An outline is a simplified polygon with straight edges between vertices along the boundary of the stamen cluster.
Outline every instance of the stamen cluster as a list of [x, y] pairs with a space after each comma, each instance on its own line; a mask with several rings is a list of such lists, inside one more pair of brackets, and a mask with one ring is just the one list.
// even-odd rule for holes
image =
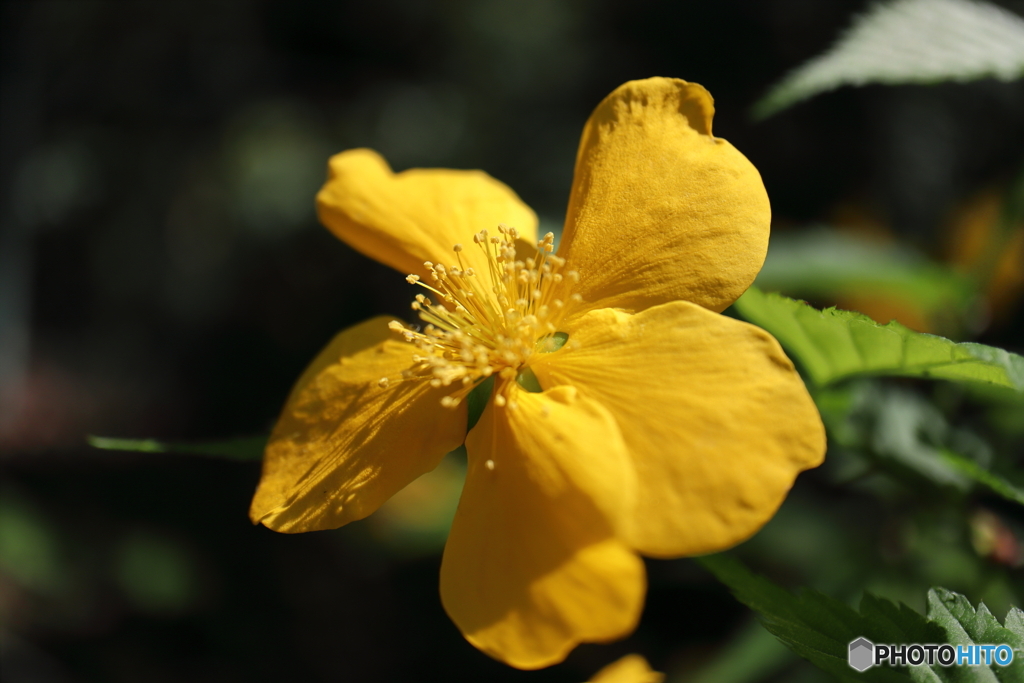
[[[574, 284], [580, 278], [575, 271], [560, 272], [566, 261], [553, 254], [554, 235], [549, 232], [536, 244], [537, 252], [529, 258], [517, 259], [516, 241], [520, 236], [515, 228], [500, 224], [497, 236], [491, 236], [485, 229], [473, 236], [474, 244], [485, 253], [488, 272], [482, 274], [463, 264], [461, 243], [453, 246], [457, 263], [449, 266], [428, 262], [424, 264], [430, 275], [428, 283], [415, 274], [407, 275], [407, 282], [423, 287], [433, 295], [433, 300], [424, 294], [417, 294], [412, 308], [426, 324], [421, 330], [393, 320], [389, 327], [419, 348], [412, 367], [403, 372], [402, 379], [428, 379], [433, 387], [455, 386], [453, 393], [443, 398], [441, 404], [451, 407], [457, 405], [483, 380], [493, 375], [511, 379], [527, 366], [540, 340], [556, 332], [565, 313], [566, 302], [554, 296], [561, 289], [554, 286], [566, 280]], [[380, 386], [387, 386], [391, 380], [382, 377]], [[580, 296], [573, 293], [569, 301], [580, 301]]]

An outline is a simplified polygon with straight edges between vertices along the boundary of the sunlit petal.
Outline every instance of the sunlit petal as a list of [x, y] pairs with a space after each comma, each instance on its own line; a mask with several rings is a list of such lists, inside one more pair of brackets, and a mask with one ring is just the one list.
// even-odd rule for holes
[[820, 464], [825, 448], [823, 425], [805, 386], [774, 338], [760, 328], [717, 314], [687, 302], [673, 302], [632, 315], [608, 309], [590, 312], [576, 321], [562, 350], [541, 356], [532, 366], [543, 387], [570, 384], [608, 409], [619, 424], [638, 473], [638, 494], [624, 537], [638, 552], [657, 557], [701, 554], [730, 547], [752, 535], [774, 514], [800, 471]]
[[653, 671], [646, 660], [642, 656], [635, 654], [630, 654], [604, 667], [591, 679], [590, 683], [661, 683], [665, 677], [662, 673]]
[[492, 401], [467, 439], [469, 465], [466, 483], [442, 562], [441, 595], [446, 610], [471, 643], [492, 656], [517, 667], [531, 669], [558, 663], [579, 642], [610, 640], [632, 631], [641, 611], [645, 587], [644, 568], [639, 558], [615, 537], [614, 520], [621, 519], [632, 498], [631, 466], [619, 430], [606, 410], [567, 386], [540, 395], [513, 390], [508, 406], [497, 409]]
[[425, 261], [447, 265], [458, 263], [452, 249], [456, 243], [467, 246], [461, 255], [465, 265], [486, 274], [487, 266], [482, 253], [473, 247], [473, 235], [485, 229], [493, 233], [500, 222], [515, 227], [527, 242], [535, 242], [537, 221], [535, 214], [510, 188], [481, 171], [438, 169], [412, 169], [395, 174], [379, 154], [369, 149], [356, 149], [340, 153], [330, 159], [328, 180], [316, 197], [320, 221], [341, 239], [362, 253], [403, 273], [413, 273], [426, 278]]
[[[289, 398], [267, 446], [261, 480], [250, 510], [250, 518], [277, 531], [298, 532], [336, 527], [365, 517], [414, 479], [437, 466], [444, 455], [462, 443], [466, 428], [466, 407], [442, 408], [440, 401], [450, 388], [432, 389], [427, 381], [398, 381], [401, 371], [410, 367], [414, 346], [391, 338], [387, 318], [375, 318], [338, 334], [300, 378]], [[386, 388], [379, 385], [384, 376], [393, 380]]]
[[579, 149], [563, 239], [559, 252], [582, 277], [573, 291], [581, 295], [587, 308], [616, 307], [635, 311], [673, 300], [688, 300], [715, 311], [722, 311], [752, 283], [764, 260], [769, 235], [770, 209], [765, 188], [755, 167], [726, 141], [712, 136], [711, 121], [714, 109], [711, 97], [701, 86], [676, 79], [654, 78], [623, 84], [602, 101], [586, 123]]

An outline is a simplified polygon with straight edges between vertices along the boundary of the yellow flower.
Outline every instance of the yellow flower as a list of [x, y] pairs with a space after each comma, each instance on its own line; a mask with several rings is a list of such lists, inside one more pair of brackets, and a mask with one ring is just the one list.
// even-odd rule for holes
[[629, 654], [606, 666], [596, 673], [589, 683], [660, 683], [665, 679], [664, 675], [651, 669], [648, 663], [642, 656], [635, 654]]
[[[396, 174], [371, 150], [351, 150], [331, 158], [329, 179], [317, 197], [321, 221], [336, 235], [365, 254], [410, 275], [407, 280], [430, 291], [413, 305], [426, 325], [421, 331], [386, 318], [372, 319], [340, 333], [300, 377], [271, 436], [250, 514], [253, 521], [285, 533], [334, 528], [366, 516], [465, 441], [468, 475], [442, 560], [440, 589], [443, 606], [468, 640], [486, 653], [519, 668], [538, 668], [559, 662], [577, 643], [617, 639], [636, 628], [646, 590], [642, 555], [667, 558], [721, 551], [749, 537], [773, 515], [799, 472], [822, 462], [824, 429], [802, 382], [772, 336], [758, 328], [718, 314], [751, 284], [767, 251], [769, 203], [757, 170], [730, 144], [711, 135], [712, 98], [701, 86], [669, 78], [628, 82], [609, 95], [592, 114], [583, 132], [561, 245], [555, 255], [550, 234], [537, 240], [535, 215], [509, 188], [479, 171], [415, 169]], [[467, 435], [467, 394], [486, 380], [495, 382], [483, 414]]]

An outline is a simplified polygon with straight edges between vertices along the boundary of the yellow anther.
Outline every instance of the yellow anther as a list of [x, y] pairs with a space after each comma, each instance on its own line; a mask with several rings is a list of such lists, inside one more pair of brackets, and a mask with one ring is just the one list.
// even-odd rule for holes
[[[433, 387], [450, 387], [443, 402], [446, 407], [458, 405], [483, 379], [497, 375], [501, 384], [514, 380], [529, 364], [539, 342], [545, 335], [556, 334], [566, 312], [563, 293], [561, 300], [553, 298], [554, 285], [560, 285], [567, 277], [572, 284], [580, 280], [577, 272], [564, 270], [565, 261], [554, 254], [554, 235], [549, 232], [536, 242], [537, 251], [517, 256], [516, 241], [521, 236], [516, 228], [499, 223], [495, 234], [483, 229], [471, 237], [486, 265], [480, 271], [467, 267], [461, 256], [463, 244], [452, 245], [458, 263], [447, 266], [429, 261], [423, 263], [429, 283], [414, 273], [406, 277], [407, 282], [426, 289], [429, 294], [416, 294], [412, 307], [423, 322], [423, 329], [409, 328], [395, 321], [388, 326], [416, 346], [411, 367], [403, 372], [402, 378], [426, 380]], [[496, 406], [515, 407], [500, 389], [495, 395]], [[581, 301], [580, 295], [570, 295], [573, 302]]]
[[490, 471], [494, 471], [495, 467], [495, 463], [492, 459], [488, 459], [485, 463], [485, 467]]
[[388, 378], [387, 377], [383, 377], [378, 380], [378, 383], [377, 383], [380, 388], [387, 388], [390, 382]]

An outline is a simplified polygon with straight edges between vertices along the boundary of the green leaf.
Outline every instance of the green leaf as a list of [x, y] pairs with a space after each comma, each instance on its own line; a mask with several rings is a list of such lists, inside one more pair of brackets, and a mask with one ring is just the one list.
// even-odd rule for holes
[[[734, 558], [724, 555], [711, 555], [696, 559], [728, 587], [737, 599], [758, 613], [765, 628], [799, 655], [842, 681], [880, 683], [929, 679], [912, 678], [905, 668], [872, 667], [861, 673], [851, 668], [847, 660], [849, 643], [862, 636], [876, 643], [935, 642], [942, 632], [911, 609], [873, 596], [865, 596], [859, 613], [843, 603], [817, 592], [806, 590], [796, 595], [753, 573]], [[941, 670], [931, 680], [944, 681], [951, 680]]]
[[1024, 505], [1024, 489], [1015, 485], [1005, 478], [980, 466], [977, 462], [946, 449], [940, 449], [939, 454], [943, 461], [952, 469], [980, 484], [985, 486], [995, 493], [1019, 504]]
[[[1001, 626], [982, 602], [975, 610], [964, 596], [942, 588], [934, 588], [928, 592], [928, 618], [907, 607], [869, 594], [863, 596], [858, 611], [825, 595], [807, 590], [794, 594], [753, 573], [731, 556], [711, 555], [696, 559], [727, 586], [738, 600], [758, 613], [766, 629], [801, 656], [842, 681], [914, 681], [972, 683], [1024, 683], [1024, 660], [1018, 655], [1024, 648], [1024, 613], [1012, 608]], [[857, 672], [847, 664], [848, 643], [862, 636], [875, 644], [948, 643], [953, 645], [990, 644], [1007, 644], [1018, 652], [1010, 666], [962, 666], [944, 667], [937, 663], [895, 668], [884, 665]]]
[[912, 471], [936, 484], [966, 491], [969, 487], [971, 478], [942, 456], [943, 451], [935, 444], [948, 438], [949, 427], [941, 413], [929, 402], [913, 393], [902, 390], [897, 387], [878, 387], [876, 392], [870, 392], [868, 405], [864, 407], [871, 413], [872, 432], [868, 440], [869, 450], [882, 461]]
[[89, 435], [86, 440], [90, 445], [98, 449], [156, 453], [173, 453], [203, 455], [242, 461], [256, 461], [262, 459], [267, 440], [265, 436], [237, 438], [219, 441], [192, 443], [175, 443], [163, 442], [151, 439], [122, 439]]
[[861, 313], [831, 308], [819, 311], [805, 303], [772, 293], [768, 294], [752, 287], [733, 304], [741, 317], [771, 332], [807, 373], [814, 384], [822, 386], [856, 375], [887, 375], [986, 383], [1024, 391], [1024, 357], [996, 348], [974, 343], [956, 343], [938, 336], [915, 332], [894, 321], [882, 326]]
[[855, 20], [851, 26], [828, 51], [810, 60], [789, 74], [752, 108], [755, 118], [765, 118], [797, 102], [844, 85], [929, 83], [994, 78], [1011, 81], [1024, 75], [1024, 21], [1015, 14], [990, 3], [973, 0], [897, 0], [875, 6]]
[[930, 315], [948, 316], [950, 312], [961, 314], [968, 309], [977, 293], [970, 279], [905, 247], [880, 243], [830, 229], [803, 231], [798, 235], [773, 237], [763, 266], [754, 283], [763, 290], [782, 291], [801, 296], [833, 298], [852, 294], [898, 296]]
[[[911, 474], [937, 485], [966, 493], [977, 483], [1011, 501], [1024, 505], [1024, 489], [1014, 482], [1024, 481], [1024, 473], [1014, 470], [1011, 462], [994, 457], [991, 445], [969, 429], [953, 426], [931, 401], [898, 385], [870, 380], [862, 380], [839, 387], [815, 390], [814, 398], [828, 430], [831, 445], [836, 446], [835, 455], [841, 458], [856, 452], [864, 461], [871, 462], [896, 475]], [[920, 480], [909, 483], [916, 489]]]
[[1018, 607], [1011, 607], [1004, 621], [1004, 626], [1009, 630], [1018, 636], [1024, 638], [1024, 613]]
[[414, 480], [389, 499], [367, 519], [364, 528], [377, 546], [396, 556], [408, 558], [440, 553], [444, 547], [458, 506], [467, 468], [465, 447], [461, 446], [441, 459], [437, 467]]
[[690, 675], [670, 679], [670, 683], [754, 683], [762, 680], [790, 664], [795, 658], [793, 651], [785, 646], [758, 623], [751, 621], [734, 639], [719, 650], [711, 661]]
[[[976, 611], [964, 596], [937, 586], [928, 592], [928, 619], [939, 625], [945, 632], [944, 642], [954, 645], [995, 644], [1008, 644], [1019, 653], [1024, 645], [1024, 637], [1000, 625], [982, 602]], [[1024, 681], [1024, 660], [1016, 656], [1008, 667], [990, 666], [976, 666], [969, 668], [975, 675], [975, 680], [995, 683], [999, 681]]]

